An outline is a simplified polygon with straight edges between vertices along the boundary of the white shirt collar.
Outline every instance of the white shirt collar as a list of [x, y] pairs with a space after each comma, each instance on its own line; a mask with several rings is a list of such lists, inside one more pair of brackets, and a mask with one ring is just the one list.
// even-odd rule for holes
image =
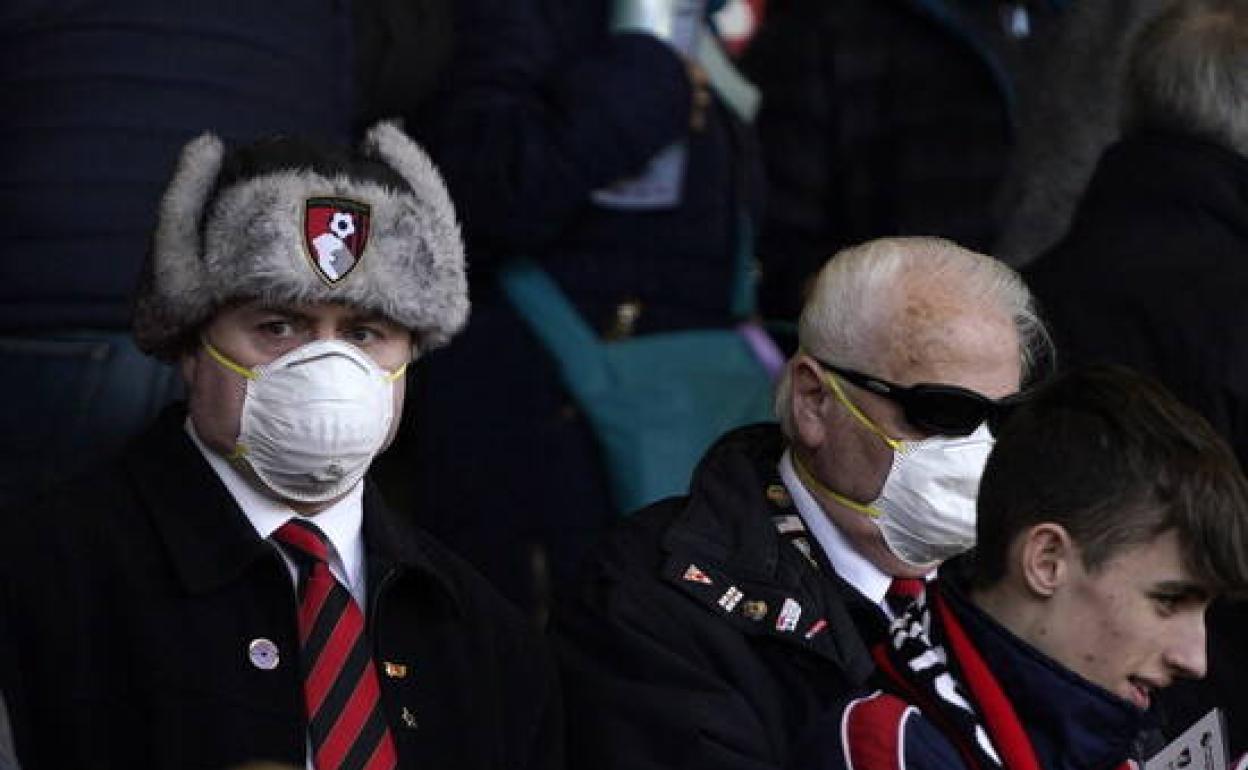
[[[365, 563], [362, 533], [362, 505], [363, 483], [358, 483], [341, 499], [311, 519], [328, 539], [331, 545], [329, 563], [331, 572], [345, 585], [361, 607], [365, 607]], [[189, 416], [185, 423], [185, 430], [257, 532], [260, 538], [268, 540], [276, 529], [300, 514], [282, 503], [260, 492], [222, 456], [208, 448], [197, 435]], [[279, 547], [293, 578], [297, 579], [297, 568], [293, 560]]]
[[888, 612], [885, 597], [893, 577], [885, 573], [856, 550], [841, 531], [832, 521], [812, 494], [801, 482], [794, 467], [790, 449], [786, 449], [779, 462], [780, 475], [808, 529], [817, 541], [836, 573], [870, 601]]

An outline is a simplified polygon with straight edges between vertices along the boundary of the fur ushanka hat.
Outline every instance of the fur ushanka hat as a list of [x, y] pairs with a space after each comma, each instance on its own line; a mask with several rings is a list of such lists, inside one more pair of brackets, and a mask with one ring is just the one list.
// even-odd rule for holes
[[462, 238], [446, 188], [426, 154], [395, 125], [383, 122], [367, 131], [358, 155], [310, 151], [281, 138], [227, 152], [221, 140], [207, 133], [186, 144], [160, 206], [158, 224], [136, 298], [132, 330], [139, 348], [156, 357], [172, 361], [194, 341], [194, 334], [222, 306], [241, 299], [293, 304], [337, 302], [376, 312], [410, 329], [421, 351], [445, 344], [465, 323], [469, 307]]

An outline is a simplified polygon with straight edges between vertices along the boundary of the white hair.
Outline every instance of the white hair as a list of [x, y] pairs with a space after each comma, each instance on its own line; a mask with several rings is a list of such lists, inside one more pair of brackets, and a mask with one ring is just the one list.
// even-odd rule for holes
[[[1038, 314], [1031, 294], [1017, 272], [1002, 262], [940, 238], [919, 237], [881, 238], [839, 251], [819, 272], [798, 322], [799, 351], [846, 367], [873, 370], [882, 352], [879, 343], [881, 329], [892, 322], [908, 290], [943, 292], [960, 299], [965, 307], [995, 309], [1012, 320], [1018, 335], [1020, 365], [1025, 382], [1039, 364], [1052, 358], [1052, 342]], [[786, 436], [793, 438], [791, 380], [796, 355], [790, 360], [776, 392], [775, 413]]]
[[1134, 42], [1128, 64], [1123, 122], [1125, 129], [1154, 128], [1195, 134], [1248, 156], [1248, 5], [1241, 0], [1183, 0], [1174, 2], [1142, 29]]

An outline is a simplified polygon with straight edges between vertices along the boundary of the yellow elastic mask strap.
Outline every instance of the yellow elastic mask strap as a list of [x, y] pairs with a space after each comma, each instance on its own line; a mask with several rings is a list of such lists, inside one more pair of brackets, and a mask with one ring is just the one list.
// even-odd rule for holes
[[832, 490], [817, 479], [806, 467], [795, 451], [791, 451], [790, 454], [796, 471], [800, 479], [806, 486], [832, 498], [839, 504], [872, 518], [877, 518], [883, 515], [881, 511], [873, 507], [849, 499], [843, 495]]
[[409, 364], [405, 363], [393, 372], [385, 375], [385, 380], [390, 383], [395, 382], [403, 376]]
[[844, 393], [835, 375], [820, 368], [820, 373], [823, 380], [831, 389], [839, 400], [861, 424], [881, 438], [889, 447], [896, 451], [900, 448], [902, 442], [889, 436], [863, 413]]
[[254, 371], [246, 368], [229, 359], [206, 340], [203, 343], [205, 349], [213, 359], [226, 368], [238, 374], [246, 379], [255, 379], [256, 375]]
[[[240, 365], [228, 358], [207, 341], [203, 339], [202, 343], [205, 349], [213, 359], [226, 368], [249, 380], [257, 378], [255, 372]], [[247, 455], [247, 447], [239, 442], [225, 459], [235, 464]]]

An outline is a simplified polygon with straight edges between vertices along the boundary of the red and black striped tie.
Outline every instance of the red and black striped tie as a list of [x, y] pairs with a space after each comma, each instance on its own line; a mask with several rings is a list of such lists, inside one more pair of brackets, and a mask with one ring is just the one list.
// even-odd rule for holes
[[396, 751], [380, 703], [379, 681], [365, 634], [362, 612], [347, 589], [333, 575], [327, 565], [328, 543], [322, 531], [310, 522], [294, 518], [274, 532], [274, 537], [300, 566], [299, 605], [298, 617], [305, 700], [314, 765], [317, 770], [388, 770], [397, 767]]

